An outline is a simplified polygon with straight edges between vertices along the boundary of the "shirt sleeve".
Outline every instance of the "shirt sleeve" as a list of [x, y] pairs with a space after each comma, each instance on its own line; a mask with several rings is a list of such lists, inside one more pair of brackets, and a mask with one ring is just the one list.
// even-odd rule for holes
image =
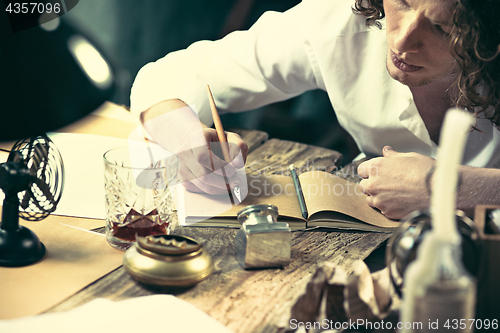
[[145, 65], [139, 72], [133, 84], [131, 96], [131, 110], [137, 115], [163, 100], [179, 98], [189, 105], [194, 105], [203, 123], [211, 124], [211, 116], [205, 87], [209, 84], [218, 107], [223, 112], [235, 112], [249, 110], [275, 102], [291, 98], [309, 90], [323, 88], [314, 64], [304, 28], [308, 20], [313, 20], [313, 15], [308, 15], [311, 9], [308, 0], [283, 13], [267, 12], [247, 31], [236, 31], [217, 41], [200, 41], [193, 44], [186, 49], [170, 53], [156, 62]]

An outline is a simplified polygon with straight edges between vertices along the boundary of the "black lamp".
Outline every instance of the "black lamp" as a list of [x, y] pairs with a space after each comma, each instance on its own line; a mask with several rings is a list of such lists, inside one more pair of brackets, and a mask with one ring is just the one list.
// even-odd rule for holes
[[[45, 132], [57, 129], [73, 122], [93, 111], [111, 96], [114, 89], [113, 70], [109, 63], [90, 40], [61, 18], [41, 15], [29, 16], [43, 25], [37, 25], [27, 21], [27, 25], [34, 27], [20, 31], [0, 31], [0, 87], [0, 141], [30, 138], [18, 142], [9, 155], [9, 161], [0, 164], [0, 188], [7, 194], [3, 205], [2, 220], [0, 227], [0, 266], [24, 266], [40, 260], [45, 255], [45, 248], [36, 235], [29, 229], [19, 225], [19, 216], [29, 220], [40, 220], [54, 210], [62, 191], [62, 181], [63, 168], [57, 152], [49, 138], [44, 135]], [[0, 24], [0, 30], [9, 26]]]
[[[4, 33], [4, 40], [0, 42], [0, 108], [1, 112], [0, 131], [0, 141], [24, 138], [56, 129], [73, 122], [93, 111], [112, 95], [114, 88], [113, 72], [109, 63], [88, 37], [79, 32], [62, 18], [53, 16], [48, 22], [16, 33]], [[44, 14], [33, 18], [44, 22]], [[8, 25], [0, 28], [7, 29]]]

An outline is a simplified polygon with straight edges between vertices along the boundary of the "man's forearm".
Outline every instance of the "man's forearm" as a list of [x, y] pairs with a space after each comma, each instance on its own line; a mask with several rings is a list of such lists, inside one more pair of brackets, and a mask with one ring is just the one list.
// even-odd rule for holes
[[457, 208], [464, 211], [467, 215], [472, 216], [476, 205], [481, 204], [500, 205], [500, 169], [481, 168], [477, 168], [466, 166], [461, 166], [460, 171], [461, 173], [460, 182], [457, 194]]

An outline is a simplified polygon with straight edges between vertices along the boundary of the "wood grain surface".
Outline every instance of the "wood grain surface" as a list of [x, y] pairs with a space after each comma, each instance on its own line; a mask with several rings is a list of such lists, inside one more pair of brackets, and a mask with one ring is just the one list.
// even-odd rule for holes
[[258, 147], [268, 140], [269, 135], [265, 132], [256, 130], [238, 129], [230, 129], [230, 131], [232, 131], [240, 135], [247, 145], [248, 145], [249, 149], [248, 153], [250, 154], [251, 153]]
[[[237, 229], [190, 227], [184, 227], [175, 232], [190, 236], [201, 242], [214, 259], [215, 271], [207, 279], [188, 289], [157, 289], [145, 286], [136, 282], [120, 267], [48, 311], [52, 312], [70, 309], [99, 297], [118, 300], [157, 293], [170, 293], [193, 304], [210, 315], [235, 332], [282, 332], [289, 322], [290, 310], [297, 299], [305, 290], [306, 285], [318, 266], [327, 261], [338, 264], [349, 272], [351, 264], [356, 260], [363, 259], [388, 238], [390, 234], [378, 233], [323, 231], [300, 231], [292, 233], [292, 262], [284, 269], [243, 270], [234, 257], [234, 239]], [[290, 163], [294, 164], [300, 172], [315, 169], [331, 169], [339, 165], [341, 154], [328, 149], [287, 141], [272, 139], [260, 145], [266, 136], [254, 131], [240, 132], [244, 139], [252, 138], [252, 150], [247, 159], [247, 172], [285, 173]]]

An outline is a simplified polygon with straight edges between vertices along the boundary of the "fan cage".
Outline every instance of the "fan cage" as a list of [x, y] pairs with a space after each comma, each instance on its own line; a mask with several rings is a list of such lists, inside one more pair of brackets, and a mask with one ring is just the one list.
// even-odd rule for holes
[[22, 155], [24, 164], [35, 178], [37, 179], [30, 184], [29, 188], [18, 193], [20, 208], [19, 216], [25, 220], [30, 221], [39, 221], [47, 217], [50, 213], [54, 212], [61, 197], [64, 183], [64, 167], [62, 158], [58, 150], [53, 141], [49, 139], [47, 135], [42, 135], [26, 139], [20, 140], [14, 144], [12, 151], [17, 151]]

